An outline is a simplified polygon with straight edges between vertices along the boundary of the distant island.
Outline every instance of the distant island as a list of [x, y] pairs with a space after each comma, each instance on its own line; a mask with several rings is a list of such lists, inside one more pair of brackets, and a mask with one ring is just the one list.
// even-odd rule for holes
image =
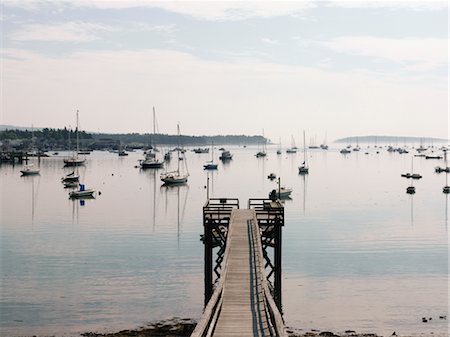
[[[91, 133], [84, 131], [79, 131], [78, 134], [80, 145], [80, 149], [88, 150], [117, 149], [121, 148], [136, 149], [147, 148], [152, 145], [173, 147], [178, 145], [183, 146], [197, 146], [206, 147], [212, 144], [217, 145], [252, 145], [268, 143], [268, 139], [261, 136], [233, 135], [197, 136], [188, 135], [150, 134], [129, 133], [125, 134], [101, 133]], [[31, 128], [19, 128], [12, 126], [11, 129], [3, 125], [0, 128], [0, 135], [1, 149], [5, 151], [13, 149], [16, 150], [28, 150], [33, 149], [42, 151], [59, 150], [66, 150], [75, 145], [76, 131], [65, 128], [61, 129], [47, 128], [38, 128], [31, 130]], [[72, 145], [68, 144], [71, 140]]]
[[374, 144], [378, 143], [389, 144], [415, 143], [431, 144], [436, 143], [445, 143], [449, 141], [447, 139], [428, 137], [413, 137], [391, 136], [382, 136], [370, 135], [368, 136], [355, 136], [343, 138], [338, 139], [333, 142], [338, 143], [345, 143], [349, 144], [362, 143], [370, 143]]

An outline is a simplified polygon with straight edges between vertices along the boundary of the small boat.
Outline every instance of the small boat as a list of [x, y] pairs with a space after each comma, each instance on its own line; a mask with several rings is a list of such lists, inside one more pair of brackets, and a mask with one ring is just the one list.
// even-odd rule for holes
[[328, 145], [324, 144], [322, 144], [321, 143], [320, 148], [324, 150], [328, 150], [329, 146], [328, 148]]
[[182, 184], [187, 182], [189, 174], [182, 174], [181, 175], [179, 171], [175, 171], [173, 172], [169, 172], [161, 174], [160, 179], [165, 183], [163, 184], [169, 185]]
[[443, 193], [447, 194], [450, 193], [450, 186], [444, 186], [443, 189]]
[[195, 153], [200, 154], [205, 153], [209, 153], [209, 148], [198, 148], [191, 150]]
[[444, 168], [437, 166], [439, 167], [435, 167], [435, 171], [436, 173], [440, 173], [444, 172], [449, 173], [450, 171], [450, 167], [446, 167]]
[[271, 198], [272, 199], [275, 195], [275, 198], [282, 199], [289, 199], [292, 192], [292, 189], [284, 187], [282, 187], [278, 189], [273, 189], [269, 194], [269, 198]]
[[260, 151], [255, 155], [257, 158], [264, 157], [268, 154], [264, 153], [266, 152]]
[[171, 159], [171, 152], [166, 152], [164, 156], [164, 160], [166, 161], [170, 161]]
[[299, 174], [307, 174], [309, 173], [309, 169], [304, 163], [303, 161], [302, 167], [301, 165], [299, 168]]
[[74, 171], [69, 174], [65, 175], [67, 176], [61, 178], [62, 183], [77, 182], [78, 184], [79, 179], [79, 175], [75, 174], [75, 172]]
[[128, 153], [127, 152], [123, 150], [119, 150], [118, 155], [119, 156], [128, 156]]
[[352, 152], [346, 148], [342, 149], [340, 151], [341, 154], [348, 154]]
[[79, 183], [77, 182], [63, 182], [65, 188], [74, 188], [78, 187]]
[[88, 197], [86, 198], [93, 197], [95, 190], [91, 189], [85, 189], [85, 185], [83, 184], [79, 184], [79, 190], [75, 191], [69, 192], [69, 197], [73, 199]]
[[23, 169], [19, 171], [21, 172], [23, 176], [33, 175], [37, 175], [40, 174], [40, 169], [38, 168], [34, 168], [34, 165], [32, 164], [27, 164], [29, 165], [25, 165]]
[[413, 186], [408, 186], [406, 190], [407, 193], [410, 194], [415, 194], [415, 187]]
[[224, 149], [222, 152], [220, 157], [218, 158], [223, 161], [230, 160], [231, 160], [233, 156], [230, 151]]
[[267, 177], [268, 179], [273, 180], [276, 178], [276, 174], [274, 173], [270, 173]]
[[441, 159], [444, 157], [437, 155], [427, 155], [426, 154], [425, 159]]
[[225, 151], [225, 148], [221, 147], [220, 149], [219, 147], [219, 151]]
[[91, 154], [91, 151], [89, 150], [81, 150], [77, 152], [79, 155], [87, 155]]
[[296, 149], [290, 148], [286, 150], [286, 153], [291, 154], [292, 153], [296, 153], [297, 152]]
[[58, 153], [60, 152], [55, 152], [51, 155], [55, 155], [55, 156], [60, 154]]
[[206, 170], [216, 170], [218, 168], [218, 164], [216, 164], [212, 162], [209, 162], [202, 166]]

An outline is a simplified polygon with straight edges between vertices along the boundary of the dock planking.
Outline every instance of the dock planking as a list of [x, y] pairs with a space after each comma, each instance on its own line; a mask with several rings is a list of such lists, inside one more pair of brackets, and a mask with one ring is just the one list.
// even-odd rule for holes
[[214, 336], [240, 336], [244, 337], [251, 336], [263, 336], [267, 335], [267, 323], [263, 324], [260, 320], [260, 314], [257, 307], [257, 299], [256, 292], [260, 291], [257, 286], [258, 280], [257, 270], [252, 257], [253, 253], [251, 247], [249, 238], [250, 222], [256, 223], [256, 213], [252, 210], [232, 210], [229, 240], [230, 248], [227, 260], [227, 272], [224, 279], [221, 311], [214, 332]]

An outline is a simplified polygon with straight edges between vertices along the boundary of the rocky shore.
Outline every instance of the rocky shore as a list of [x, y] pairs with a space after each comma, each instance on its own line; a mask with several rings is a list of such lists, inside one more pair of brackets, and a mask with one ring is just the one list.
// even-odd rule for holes
[[[111, 333], [104, 333], [87, 332], [82, 334], [83, 337], [165, 337], [189, 337], [195, 327], [196, 322], [191, 319], [185, 318], [179, 318], [175, 317], [175, 318], [165, 320], [154, 323], [151, 323], [144, 327], [134, 330], [127, 330]], [[328, 331], [318, 331], [316, 330], [305, 332], [292, 328], [287, 328], [287, 335], [290, 337], [384, 337], [374, 334], [359, 334], [352, 330], [348, 330], [342, 333], [335, 333]], [[396, 336], [401, 337], [408, 337], [398, 335], [393, 331], [392, 337]]]

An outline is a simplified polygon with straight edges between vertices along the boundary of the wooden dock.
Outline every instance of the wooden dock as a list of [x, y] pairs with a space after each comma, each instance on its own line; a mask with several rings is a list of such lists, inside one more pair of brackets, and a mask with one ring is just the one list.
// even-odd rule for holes
[[278, 309], [269, 290], [265, 273], [260, 231], [257, 218], [257, 212], [253, 209], [232, 209], [231, 213], [225, 250], [221, 270], [221, 277], [205, 309], [202, 317], [192, 335], [194, 337], [216, 336], [221, 337], [232, 337], [236, 336], [247, 337], [284, 336], [284, 324]]
[[239, 336], [243, 337], [266, 336], [267, 330], [267, 322], [260, 322], [260, 318], [258, 304], [258, 280], [257, 269], [254, 264], [253, 251], [250, 246], [249, 233], [251, 229], [251, 222], [256, 223], [256, 216], [254, 210], [233, 210], [231, 218], [231, 226], [229, 236], [230, 249], [228, 253], [227, 262], [227, 272], [225, 276], [223, 288], [222, 305], [221, 311], [215, 329], [214, 336], [224, 337]]

